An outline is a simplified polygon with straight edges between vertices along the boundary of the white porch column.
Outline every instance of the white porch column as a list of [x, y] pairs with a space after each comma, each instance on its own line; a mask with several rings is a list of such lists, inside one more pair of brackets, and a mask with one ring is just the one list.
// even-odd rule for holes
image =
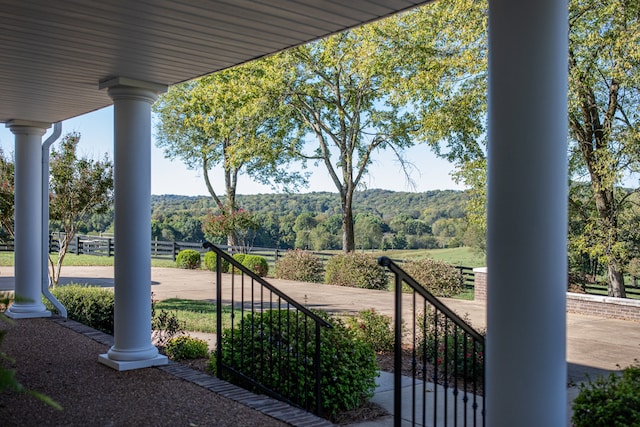
[[42, 265], [39, 259], [42, 242], [42, 205], [41, 190], [42, 176], [41, 165], [42, 157], [41, 150], [42, 136], [51, 124], [47, 123], [18, 120], [14, 120], [5, 124], [15, 136], [15, 183], [14, 187], [15, 201], [14, 229], [15, 237], [14, 263], [15, 269], [15, 288], [16, 302], [6, 311], [6, 315], [13, 318], [30, 318], [51, 316], [51, 312], [47, 310], [41, 300], [41, 285]]
[[115, 309], [114, 316], [114, 344], [107, 354], [100, 355], [100, 361], [117, 370], [127, 370], [167, 364], [167, 358], [159, 354], [156, 347], [151, 343], [151, 274], [150, 247], [151, 237], [150, 206], [151, 186], [150, 182], [151, 168], [151, 105], [159, 93], [166, 90], [166, 86], [122, 78], [117, 78], [100, 83], [100, 88], [108, 88], [108, 93], [114, 102], [114, 136], [115, 245], [114, 272]]
[[501, 427], [565, 426], [567, 422], [566, 405], [567, 382], [566, 361], [566, 325], [565, 304], [567, 281], [567, 122], [568, 9], [567, 0], [489, 0], [489, 66], [488, 231], [487, 382], [486, 397], [488, 426]]

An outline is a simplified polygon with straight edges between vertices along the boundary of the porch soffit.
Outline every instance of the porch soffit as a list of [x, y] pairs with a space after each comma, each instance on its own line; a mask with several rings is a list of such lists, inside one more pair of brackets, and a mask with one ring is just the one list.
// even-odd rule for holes
[[352, 0], [348, 2], [319, 0], [106, 0], [0, 0], [0, 123], [15, 119], [54, 122], [70, 118], [110, 105], [111, 101], [104, 90], [97, 89], [99, 82], [110, 77], [119, 76], [166, 85], [175, 84], [217, 71], [405, 10], [427, 2], [418, 0]]

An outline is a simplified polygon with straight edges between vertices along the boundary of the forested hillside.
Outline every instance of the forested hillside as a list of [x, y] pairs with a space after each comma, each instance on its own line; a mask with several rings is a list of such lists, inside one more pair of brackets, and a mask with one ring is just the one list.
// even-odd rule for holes
[[[425, 210], [429, 211], [427, 219], [435, 221], [439, 218], [459, 218], [464, 216], [465, 205], [467, 197], [465, 192], [450, 190], [439, 190], [420, 193], [400, 192], [385, 190], [374, 189], [356, 193], [355, 202], [357, 213], [370, 213], [383, 219], [388, 220], [400, 214], [408, 214], [414, 217], [418, 217], [423, 214]], [[307, 212], [329, 216], [340, 213], [340, 201], [337, 193], [325, 192], [315, 192], [302, 194], [271, 194], [241, 195], [237, 196], [239, 207], [254, 213], [271, 213], [280, 216], [292, 213], [296, 215]], [[216, 208], [211, 197], [203, 196], [194, 197], [177, 195], [153, 195], [152, 200], [152, 215], [162, 212], [176, 212], [189, 211], [199, 215], [203, 215]]]
[[[465, 228], [464, 214], [468, 196], [466, 192], [449, 190], [440, 190], [421, 193], [397, 192], [382, 190], [368, 190], [355, 194], [355, 221], [357, 248], [430, 248], [463, 245]], [[252, 235], [252, 245], [257, 246], [288, 248], [298, 247], [319, 250], [340, 249], [341, 233], [340, 200], [337, 193], [316, 192], [304, 194], [273, 194], [239, 195], [237, 200], [240, 208], [254, 216], [260, 228]], [[214, 236], [206, 236], [202, 229], [203, 222], [208, 221], [208, 216], [218, 212], [211, 197], [195, 197], [176, 195], [154, 195], [152, 199], [152, 237], [159, 240], [191, 241], [216, 240]], [[93, 217], [81, 226], [81, 233], [111, 232], [112, 226], [112, 213]]]
[[[368, 190], [355, 194], [355, 223], [357, 244], [359, 248], [427, 248], [462, 245], [464, 238], [464, 218], [467, 196], [465, 192], [448, 190], [419, 193], [397, 192], [382, 190]], [[259, 227], [252, 239], [253, 245], [286, 248], [296, 247], [319, 250], [340, 248], [341, 233], [340, 201], [337, 193], [316, 192], [304, 194], [265, 194], [236, 196], [239, 207], [255, 216]], [[214, 236], [206, 236], [202, 231], [202, 222], [208, 220], [207, 215], [216, 212], [215, 205], [210, 197], [193, 197], [173, 195], [152, 196], [152, 237], [163, 240], [199, 241], [203, 239], [216, 240]]]

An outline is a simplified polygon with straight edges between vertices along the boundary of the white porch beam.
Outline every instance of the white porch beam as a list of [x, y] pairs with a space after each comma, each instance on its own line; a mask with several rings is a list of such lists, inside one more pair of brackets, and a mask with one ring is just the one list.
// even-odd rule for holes
[[494, 427], [566, 426], [566, 324], [565, 303], [567, 272], [567, 118], [568, 5], [566, 0], [489, 0], [489, 79], [488, 224], [487, 389], [487, 425]]
[[114, 155], [115, 229], [114, 288], [115, 296], [114, 319], [114, 344], [108, 352], [98, 357], [101, 362], [117, 370], [127, 370], [167, 364], [167, 358], [159, 354], [156, 347], [151, 342], [151, 256], [150, 250], [151, 232], [150, 204], [151, 190], [151, 106], [159, 92], [166, 90], [166, 86], [120, 78], [101, 83], [100, 88], [106, 88], [114, 103]]
[[13, 318], [26, 318], [47, 317], [51, 316], [51, 312], [47, 310], [41, 299], [41, 278], [43, 266], [34, 255], [39, 254], [42, 243], [42, 206], [41, 189], [42, 177], [41, 164], [42, 158], [41, 149], [42, 137], [46, 131], [50, 127], [50, 123], [37, 122], [20, 120], [14, 120], [5, 124], [15, 136], [15, 154], [14, 199], [15, 203], [14, 218], [14, 228], [15, 240], [14, 244], [15, 290], [16, 301], [12, 304], [6, 312], [7, 316]]

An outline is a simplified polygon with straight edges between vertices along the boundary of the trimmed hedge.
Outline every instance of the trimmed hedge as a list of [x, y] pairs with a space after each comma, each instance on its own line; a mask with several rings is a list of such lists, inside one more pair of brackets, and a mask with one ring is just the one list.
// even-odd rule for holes
[[207, 342], [201, 339], [189, 336], [190, 335], [183, 335], [169, 339], [165, 348], [165, 352], [168, 357], [173, 360], [179, 360], [205, 358], [209, 355], [209, 351]]
[[[206, 269], [212, 271], [216, 271], [217, 261], [217, 256], [216, 252], [210, 251], [205, 253], [203, 259], [204, 265]], [[221, 264], [221, 272], [226, 273], [229, 269], [229, 262], [223, 258]]]
[[[113, 335], [114, 323], [114, 294], [112, 290], [99, 287], [73, 284], [55, 287], [51, 292], [67, 310], [68, 318], [74, 320], [108, 334]], [[56, 310], [49, 301], [44, 301], [49, 310]]]
[[243, 262], [247, 254], [241, 253], [237, 253], [233, 255], [232, 258], [238, 262], [238, 263], [243, 264]]
[[[304, 407], [314, 407], [315, 397], [315, 372], [313, 368], [314, 348], [315, 328], [308, 327], [301, 312], [286, 310], [269, 310], [262, 313], [252, 313], [245, 316], [239, 324], [224, 331], [221, 341], [223, 362], [255, 380], [264, 386], [274, 390], [284, 397]], [[331, 322], [334, 328], [321, 328], [321, 411], [319, 415], [331, 419], [341, 412], [359, 408], [371, 398], [375, 389], [375, 379], [378, 375], [375, 353], [369, 344], [358, 339], [339, 319], [330, 318], [326, 313], [316, 313]], [[216, 373], [216, 358], [213, 352], [209, 367]], [[227, 380], [240, 381], [229, 376], [223, 370], [222, 377]]]
[[186, 249], [179, 252], [176, 258], [176, 263], [177, 267], [185, 269], [196, 269], [200, 268], [201, 264], [201, 256], [199, 252], [195, 250], [191, 249]]
[[452, 297], [459, 294], [463, 291], [463, 277], [461, 272], [453, 266], [444, 262], [435, 260], [428, 258], [417, 260], [411, 260], [405, 263], [402, 268], [422, 286], [436, 297]]
[[378, 265], [376, 258], [370, 255], [353, 252], [333, 255], [326, 263], [325, 283], [335, 285], [346, 286], [369, 289], [378, 289], [385, 290], [389, 288], [389, 280], [384, 268]]
[[287, 251], [284, 256], [277, 261], [275, 267], [275, 277], [281, 279], [292, 280], [306, 282], [323, 283], [323, 264], [320, 258], [308, 251], [297, 249]]
[[261, 277], [267, 276], [269, 269], [268, 263], [264, 257], [255, 255], [246, 255], [241, 264], [256, 274]]
[[233, 255], [233, 259], [257, 275], [263, 277], [267, 275], [269, 270], [269, 266], [265, 258], [261, 256], [246, 254], [242, 253], [238, 253]]

